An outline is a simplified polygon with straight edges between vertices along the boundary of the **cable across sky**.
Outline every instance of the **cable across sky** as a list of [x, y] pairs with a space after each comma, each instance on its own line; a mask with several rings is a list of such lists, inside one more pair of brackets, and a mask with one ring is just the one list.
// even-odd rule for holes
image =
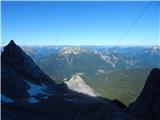
[[120, 42], [122, 42], [122, 40], [124, 40], [127, 35], [128, 33], [129, 35], [129, 33], [134, 27], [141, 18], [142, 16], [143, 18], [143, 16], [147, 10], [148, 10], [152, 3], [153, 2], [149, 2], [145, 7], [142, 12], [138, 15], [134, 22], [131, 24], [127, 30], [122, 36], [118, 42], [117, 46], [119, 46]]

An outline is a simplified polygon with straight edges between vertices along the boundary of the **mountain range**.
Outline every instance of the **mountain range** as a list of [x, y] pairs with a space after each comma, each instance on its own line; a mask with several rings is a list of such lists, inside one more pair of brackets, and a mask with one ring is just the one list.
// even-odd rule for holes
[[[45, 74], [42, 70], [42, 68], [35, 64], [34, 62], [37, 58], [33, 60], [17, 45], [12, 40], [4, 49], [1, 54], [1, 87], [2, 85], [1, 94], [2, 120], [54, 120], [52, 119], [59, 120], [160, 120], [160, 103], [159, 105], [160, 92], [159, 85], [160, 87], [160, 70], [157, 68], [152, 69], [148, 77], [143, 89], [140, 94], [136, 101], [131, 104], [127, 107], [118, 100], [112, 100], [102, 97], [95, 92], [93, 87], [88, 84], [87, 82], [83, 81], [84, 79], [83, 73], [79, 71], [74, 74], [68, 73], [72, 75], [72, 76], [64, 81], [59, 84], [53, 81], [57, 78], [56, 76], [56, 72], [54, 73], [55, 77], [52, 79]], [[60, 51], [56, 51], [64, 54], [59, 54], [59, 58], [61, 63], [61, 57], [71, 55], [79, 55], [79, 48], [74, 49], [70, 49], [69, 52], [63, 52], [64, 48], [62, 47]], [[87, 62], [91, 65], [96, 61], [89, 59]], [[110, 68], [115, 68], [118, 63], [114, 62], [115, 65], [110, 64]], [[101, 73], [106, 74], [106, 72], [99, 70], [100, 75]], [[91, 67], [89, 73], [94, 73]], [[84, 50], [84, 54], [88, 54], [88, 51]], [[59, 66], [57, 62], [55, 60], [55, 65]], [[98, 66], [97, 64], [92, 68], [97, 68]], [[118, 60], [114, 57], [112, 57], [113, 60]], [[65, 63], [66, 67], [69, 63]], [[87, 59], [84, 56], [83, 60]], [[116, 69], [123, 69], [120, 67]], [[98, 57], [96, 60], [100, 60]], [[40, 63], [41, 60], [38, 58]], [[58, 69], [52, 68], [56, 70]], [[76, 69], [79, 70], [80, 68]]]
[[23, 49], [34, 61], [45, 73], [57, 83], [63, 83], [70, 79], [74, 76], [78, 74], [83, 80], [87, 84], [92, 88], [93, 88], [95, 92], [101, 96], [112, 99], [117, 99], [127, 105], [134, 101], [135, 99], [140, 93], [145, 83], [147, 76], [153, 67], [160, 67], [160, 50], [159, 46], [138, 46], [140, 47], [132, 46], [128, 47], [122, 46], [117, 47], [107, 46], [31, 46], [22, 46]]

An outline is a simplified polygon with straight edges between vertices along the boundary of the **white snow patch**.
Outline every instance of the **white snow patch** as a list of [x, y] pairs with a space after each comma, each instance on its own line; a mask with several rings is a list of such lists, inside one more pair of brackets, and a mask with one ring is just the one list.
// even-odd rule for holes
[[1, 94], [1, 100], [6, 103], [14, 102], [15, 101], [10, 98], [5, 96], [6, 95]]
[[100, 53], [99, 52], [100, 57], [106, 62], [112, 65], [113, 68], [115, 68], [118, 61], [118, 58], [116, 56], [112, 55], [110, 56], [106, 54]]
[[80, 72], [79, 73], [75, 73], [77, 74], [75, 75], [82, 76], [85, 74]]
[[48, 96], [45, 96], [44, 99], [48, 99]]
[[105, 62], [110, 63], [111, 59], [110, 56], [99, 53], [101, 54], [99, 54], [100, 56]]
[[43, 85], [45, 84], [39, 85], [37, 85], [31, 82], [27, 81], [26, 80], [27, 83], [30, 87], [31, 88], [26, 91], [28, 92], [30, 96], [35, 96], [39, 94], [40, 94], [51, 95], [43, 90], [47, 90], [47, 86]]
[[136, 61], [130, 60], [126, 60], [125, 62], [130, 65], [133, 66], [134, 66], [135, 62]]
[[71, 65], [73, 60], [70, 56], [69, 58], [69, 55], [65, 55], [65, 59], [66, 58], [68, 64]]
[[86, 94], [92, 96], [96, 96], [96, 94], [94, 90], [84, 82], [84, 81], [81, 77], [80, 75], [76, 74], [77, 75], [73, 75], [70, 80], [64, 82], [66, 85], [67, 83], [68, 88], [77, 92]]
[[80, 47], [62, 47], [64, 48], [60, 49], [60, 55], [68, 55], [72, 54], [76, 55], [80, 53], [81, 50]]
[[153, 46], [151, 50], [151, 52], [152, 54], [160, 52], [160, 46]]
[[66, 81], [68, 79], [65, 78], [62, 80]]
[[32, 103], [36, 103], [40, 101], [38, 100], [37, 99], [33, 97], [29, 97], [27, 100], [27, 102]]
[[106, 71], [102, 69], [98, 69], [96, 74], [100, 75], [98, 74], [104, 74], [105, 72]]

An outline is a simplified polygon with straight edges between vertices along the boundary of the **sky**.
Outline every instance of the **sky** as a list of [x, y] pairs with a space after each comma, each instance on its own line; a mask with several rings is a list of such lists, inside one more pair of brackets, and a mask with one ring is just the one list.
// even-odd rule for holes
[[111, 45], [115, 46], [122, 45], [159, 45], [159, 32], [160, 22], [159, 18], [160, 10], [160, 2], [152, 2], [146, 1], [140, 2], [136, 1], [128, 2], [130, 1], [120, 2], [116, 1], [112, 2], [110, 1], [92, 2], [80, 1], [78, 2], [74, 1], [70, 2], [60, 1], [50, 1], [46, 2], [42, 1], [36, 2], [30, 1], [26, 2], [22, 1], [13, 1], [3, 1], [1, 4], [1, 15], [2, 37], [2, 45], [6, 45], [12, 38], [17, 44], [24, 45]]

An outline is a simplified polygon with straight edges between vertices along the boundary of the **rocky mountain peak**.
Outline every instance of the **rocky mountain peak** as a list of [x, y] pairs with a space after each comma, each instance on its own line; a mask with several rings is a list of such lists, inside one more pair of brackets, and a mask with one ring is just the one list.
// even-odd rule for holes
[[74, 54], [72, 55], [76, 55], [81, 54], [79, 53], [86, 51], [84, 50], [83, 50], [79, 47], [77, 47], [73, 46], [75, 47], [70, 46], [69, 47], [65, 47], [61, 49], [60, 48], [59, 54], [62, 56], [69, 55]]
[[142, 119], [143, 120], [151, 120], [155, 119], [156, 120], [160, 119], [160, 115], [157, 113], [160, 113], [160, 88], [159, 90], [160, 82], [160, 69], [156, 68], [154, 68], [150, 73], [148, 77], [144, 87], [143, 90], [140, 95], [135, 102], [131, 104], [128, 108], [129, 113], [133, 114], [134, 116], [138, 116], [137, 117]]
[[150, 91], [159, 92], [160, 92], [160, 89], [156, 89], [160, 86], [160, 69], [156, 68], [155, 68], [150, 72], [150, 76], [149, 74], [147, 81], [145, 85], [144, 91], [143, 91], [144, 93], [146, 89], [150, 89]]
[[4, 52], [3, 50], [2, 55], [6, 57], [7, 56], [12, 56], [12, 57], [16, 55], [18, 55], [22, 52], [21, 48], [16, 45], [13, 40], [11, 40], [8, 45], [4, 47]]
[[11, 40], [8, 45], [16, 45], [14, 41], [15, 40]]
[[51, 81], [49, 77], [44, 74], [40, 69], [26, 53], [24, 52], [23, 51], [19, 46], [15, 44], [13, 40], [12, 39], [8, 45], [4, 47], [4, 51], [3, 51], [1, 56], [2, 62], [2, 66], [4, 65], [10, 67], [7, 69], [14, 69], [16, 73], [21, 74], [19, 75], [23, 76], [27, 79], [34, 80], [33, 82], [38, 83], [40, 83], [40, 81], [45, 80], [45, 82]]
[[138, 100], [143, 99], [141, 100], [146, 99], [148, 100], [151, 99], [155, 96], [157, 96], [158, 93], [160, 96], [160, 88], [159, 90], [160, 82], [160, 69], [156, 68], [155, 68], [152, 70], [151, 71], [144, 86], [143, 90], [138, 98]]
[[20, 47], [16, 45], [14, 41], [12, 39], [6, 47], [4, 47], [4, 51], [9, 54], [11, 54], [15, 52], [17, 53], [21, 51], [22, 51]]

